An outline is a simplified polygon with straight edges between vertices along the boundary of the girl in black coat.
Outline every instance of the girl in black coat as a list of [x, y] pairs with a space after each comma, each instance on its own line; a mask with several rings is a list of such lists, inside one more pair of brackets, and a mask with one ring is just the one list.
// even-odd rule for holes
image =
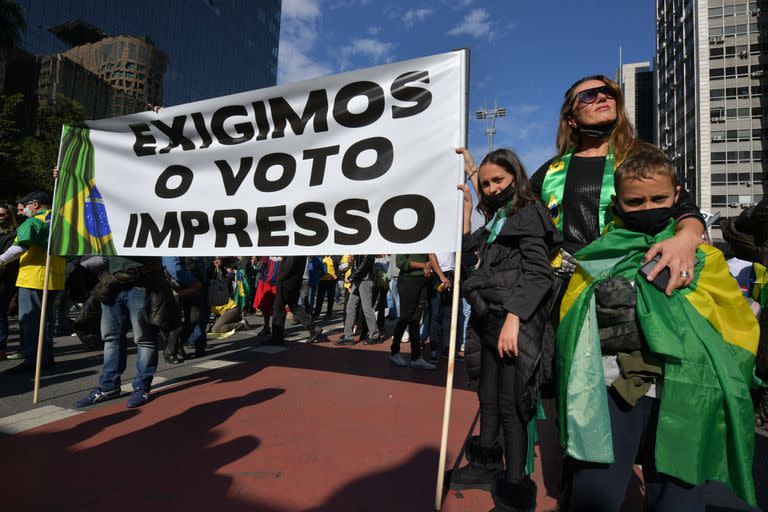
[[[479, 176], [480, 206], [490, 219], [485, 226], [471, 234], [472, 199], [467, 186], [463, 184], [464, 200], [463, 252], [466, 264], [470, 269], [463, 286], [465, 296], [472, 307], [470, 322], [471, 336], [480, 341], [480, 379], [478, 391], [480, 403], [480, 435], [466, 448], [470, 464], [451, 474], [451, 488], [491, 488], [497, 510], [535, 510], [536, 487], [528, 474], [528, 424], [534, 419], [537, 408], [542, 339], [551, 306], [553, 277], [550, 262], [551, 253], [559, 248], [561, 238], [544, 207], [532, 194], [523, 166], [511, 150], [501, 149], [489, 153], [474, 172]], [[499, 427], [503, 427], [506, 470], [500, 478], [494, 479], [496, 471], [501, 468], [500, 449], [496, 444]]]

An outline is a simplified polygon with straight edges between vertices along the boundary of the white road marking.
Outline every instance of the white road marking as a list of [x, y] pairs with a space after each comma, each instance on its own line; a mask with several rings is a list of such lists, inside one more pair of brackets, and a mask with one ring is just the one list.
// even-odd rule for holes
[[[159, 376], [153, 376], [152, 390], [162, 387], [162, 383], [168, 380], [168, 378]], [[133, 389], [132, 383], [128, 383], [121, 386], [121, 393], [132, 393]]]
[[0, 433], [5, 434], [14, 434], [44, 425], [72, 416], [85, 412], [48, 405], [6, 417], [0, 419]]
[[212, 369], [217, 369], [238, 364], [238, 362], [221, 360], [217, 360], [213, 359], [214, 360], [209, 360], [202, 363], [194, 366], [195, 368]]

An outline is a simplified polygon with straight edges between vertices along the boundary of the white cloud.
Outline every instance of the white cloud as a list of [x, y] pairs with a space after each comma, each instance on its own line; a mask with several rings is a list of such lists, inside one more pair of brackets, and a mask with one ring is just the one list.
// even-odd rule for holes
[[473, 0], [460, 0], [459, 5], [461, 7], [466, 7], [470, 6], [473, 2]]
[[421, 22], [432, 14], [434, 10], [430, 8], [418, 8], [420, 9], [408, 10], [403, 16], [403, 21], [407, 27], [411, 27], [417, 22]]
[[371, 0], [335, 0], [328, 5], [329, 9], [333, 10], [342, 9], [347, 9], [357, 7], [365, 7], [371, 4]]
[[319, 36], [318, 24], [321, 14], [319, 0], [283, 0], [278, 69], [278, 83], [286, 83], [334, 73], [331, 65], [312, 56]]
[[535, 104], [521, 104], [514, 108], [522, 114], [528, 114], [536, 112], [541, 109], [541, 105]]
[[377, 26], [369, 26], [368, 28], [367, 26], [367, 31], [368, 35], [373, 36], [379, 35], [378, 34], [382, 31], [381, 27]]
[[475, 8], [470, 11], [459, 24], [448, 31], [448, 35], [458, 36], [459, 35], [468, 35], [478, 39], [483, 38], [491, 39], [495, 35], [492, 29], [493, 23], [487, 10], [482, 8]]
[[340, 64], [341, 69], [344, 70], [348, 68], [350, 64], [350, 60], [352, 56], [359, 56], [368, 57], [374, 65], [384, 62], [392, 62], [391, 52], [394, 47], [393, 43], [381, 41], [372, 38], [354, 39], [350, 44], [343, 47], [339, 50]]
[[282, 5], [282, 14], [283, 18], [297, 18], [304, 19], [311, 18], [313, 19], [319, 17], [320, 13], [320, 6], [318, 0], [283, 0]]

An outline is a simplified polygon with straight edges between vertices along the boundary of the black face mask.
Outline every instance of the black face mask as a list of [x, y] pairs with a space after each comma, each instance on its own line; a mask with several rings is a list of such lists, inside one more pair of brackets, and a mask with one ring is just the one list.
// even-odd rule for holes
[[514, 196], [516, 192], [514, 185], [510, 184], [498, 194], [494, 195], [487, 195], [481, 191], [483, 202], [489, 207], [492, 212], [496, 212], [500, 208], [510, 202]]
[[594, 138], [599, 139], [603, 139], [610, 136], [617, 123], [616, 119], [610, 123], [588, 127], [576, 124], [574, 128], [578, 133]]
[[672, 217], [672, 208], [657, 208], [645, 210], [640, 210], [629, 212], [624, 212], [616, 205], [615, 210], [617, 215], [623, 222], [626, 229], [637, 232], [643, 233], [650, 236], [655, 236], [665, 228]]

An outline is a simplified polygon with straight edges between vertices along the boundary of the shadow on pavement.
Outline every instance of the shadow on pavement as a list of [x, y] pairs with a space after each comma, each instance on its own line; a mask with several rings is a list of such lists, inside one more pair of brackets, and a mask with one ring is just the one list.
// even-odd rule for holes
[[80, 423], [74, 428], [51, 433], [34, 431], [0, 440], [0, 451], [3, 455], [0, 471], [4, 476], [4, 487], [14, 490], [5, 494], [3, 508], [9, 510], [41, 511], [58, 510], [135, 510], [138, 503], [142, 510], [237, 510], [243, 505], [230, 495], [232, 478], [219, 473], [221, 468], [246, 456], [258, 448], [261, 442], [258, 437], [247, 435], [219, 443], [221, 433], [214, 430], [240, 409], [254, 406], [283, 395], [284, 389], [271, 388], [254, 391], [241, 396], [196, 405], [179, 414], [132, 432], [126, 422], [147, 413], [146, 409], [115, 412]]

